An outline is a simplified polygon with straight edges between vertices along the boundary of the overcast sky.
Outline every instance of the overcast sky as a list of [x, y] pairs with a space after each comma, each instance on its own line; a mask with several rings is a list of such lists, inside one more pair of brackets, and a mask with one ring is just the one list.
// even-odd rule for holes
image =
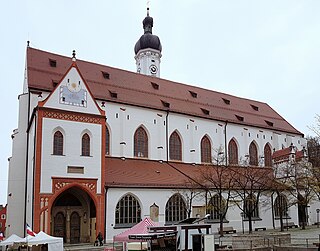
[[[306, 135], [314, 135], [307, 127], [315, 123], [314, 115], [319, 114], [320, 52], [320, 0], [150, 0], [150, 14], [154, 19], [153, 34], [159, 35], [162, 45], [161, 77], [166, 79], [197, 86], [267, 103], [297, 129]], [[0, 102], [2, 108], [0, 166], [0, 204], [6, 204], [8, 159], [11, 155], [11, 131], [17, 127], [18, 111], [18, 96], [22, 91], [26, 46], [29, 39], [31, 47], [71, 57], [73, 48], [77, 53], [77, 58], [136, 72], [133, 47], [143, 32], [142, 21], [146, 15], [147, 0], [57, 0], [53, 1], [39, 0], [4, 0], [1, 5], [0, 22], [1, 33], [0, 46], [0, 79], [2, 88]]]

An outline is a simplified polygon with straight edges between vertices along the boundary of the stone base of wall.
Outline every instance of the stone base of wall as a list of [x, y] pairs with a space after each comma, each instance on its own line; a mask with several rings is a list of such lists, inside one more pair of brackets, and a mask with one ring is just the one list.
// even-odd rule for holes
[[253, 234], [249, 235], [245, 235], [233, 236], [232, 239], [232, 246], [233, 250], [259, 250], [255, 248], [267, 248], [272, 247], [275, 245], [280, 245], [278, 246], [289, 244], [291, 244], [291, 235], [288, 233], [269, 233], [271, 234], [261, 235], [257, 235]]

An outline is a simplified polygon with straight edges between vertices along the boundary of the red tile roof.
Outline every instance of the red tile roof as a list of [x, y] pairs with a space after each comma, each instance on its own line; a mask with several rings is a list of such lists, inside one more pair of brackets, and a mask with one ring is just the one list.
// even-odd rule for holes
[[[77, 64], [91, 91], [96, 99], [162, 110], [169, 110], [173, 112], [211, 119], [264, 128], [303, 135], [291, 125], [267, 104], [222, 93], [184, 84], [131, 72], [115, 68], [81, 60], [77, 60]], [[27, 47], [27, 74], [29, 88], [47, 91], [52, 91], [54, 87], [53, 82], [59, 82], [71, 64], [71, 57], [67, 57]], [[50, 66], [50, 60], [56, 60], [56, 67]], [[116, 97], [112, 97], [111, 93], [116, 93]], [[109, 79], [102, 76], [109, 74]], [[169, 103], [169, 108], [164, 105]], [[155, 84], [159, 87], [154, 89]], [[239, 120], [240, 117], [244, 119]]]
[[[165, 162], [160, 163], [159, 161], [146, 160], [142, 159], [124, 159], [113, 157], [106, 157], [106, 187], [144, 187], [163, 188], [184, 187], [188, 181], [188, 177], [183, 174], [175, 169], [170, 165]], [[184, 169], [189, 171], [192, 176], [196, 175], [197, 170], [193, 165], [189, 164], [179, 164], [184, 166]]]
[[[218, 173], [217, 169], [220, 166], [206, 165], [194, 165], [189, 163], [171, 162], [165, 162], [160, 163], [159, 161], [140, 159], [124, 159], [113, 157], [106, 157], [105, 159], [107, 168], [105, 176], [106, 178], [106, 187], [134, 187], [138, 188], [142, 187], [155, 188], [186, 188], [197, 187], [199, 188], [206, 183], [208, 186], [212, 186], [209, 180], [218, 180]], [[228, 167], [229, 172], [224, 174], [226, 180], [232, 176], [242, 177], [243, 180], [246, 176], [245, 172], [248, 172], [257, 176], [268, 178], [269, 175], [273, 175], [273, 171], [272, 168], [251, 167]], [[209, 175], [210, 179], [204, 177], [203, 175]], [[227, 181], [221, 180], [222, 183]]]
[[[277, 162], [282, 161], [287, 161], [289, 158], [291, 151], [291, 147], [286, 147], [288, 148], [281, 149], [274, 152], [272, 156], [272, 159]], [[304, 155], [303, 150], [297, 151], [295, 149], [295, 159], [298, 160], [302, 159], [303, 155]]]

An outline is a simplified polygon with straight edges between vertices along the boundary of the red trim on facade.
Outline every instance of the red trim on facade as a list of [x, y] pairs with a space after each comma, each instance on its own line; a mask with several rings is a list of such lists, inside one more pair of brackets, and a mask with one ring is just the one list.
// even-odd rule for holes
[[40, 228], [40, 193], [41, 171], [41, 161], [42, 155], [41, 157], [42, 147], [42, 134], [43, 116], [43, 112], [42, 110], [38, 110], [37, 124], [36, 133], [36, 150], [35, 165], [35, 169], [34, 190], [34, 197], [33, 206], [34, 210], [33, 229], [35, 232], [39, 232]]

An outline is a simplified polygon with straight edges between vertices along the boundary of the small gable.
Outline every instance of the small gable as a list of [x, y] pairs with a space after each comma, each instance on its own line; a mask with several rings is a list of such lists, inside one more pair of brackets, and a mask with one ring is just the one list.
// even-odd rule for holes
[[44, 102], [43, 106], [53, 108], [64, 110], [86, 113], [95, 114], [101, 114], [101, 111], [98, 106], [96, 102], [92, 96], [90, 91], [86, 83], [82, 77], [80, 72], [75, 63], [74, 62], [62, 79], [56, 86], [54, 90]]

